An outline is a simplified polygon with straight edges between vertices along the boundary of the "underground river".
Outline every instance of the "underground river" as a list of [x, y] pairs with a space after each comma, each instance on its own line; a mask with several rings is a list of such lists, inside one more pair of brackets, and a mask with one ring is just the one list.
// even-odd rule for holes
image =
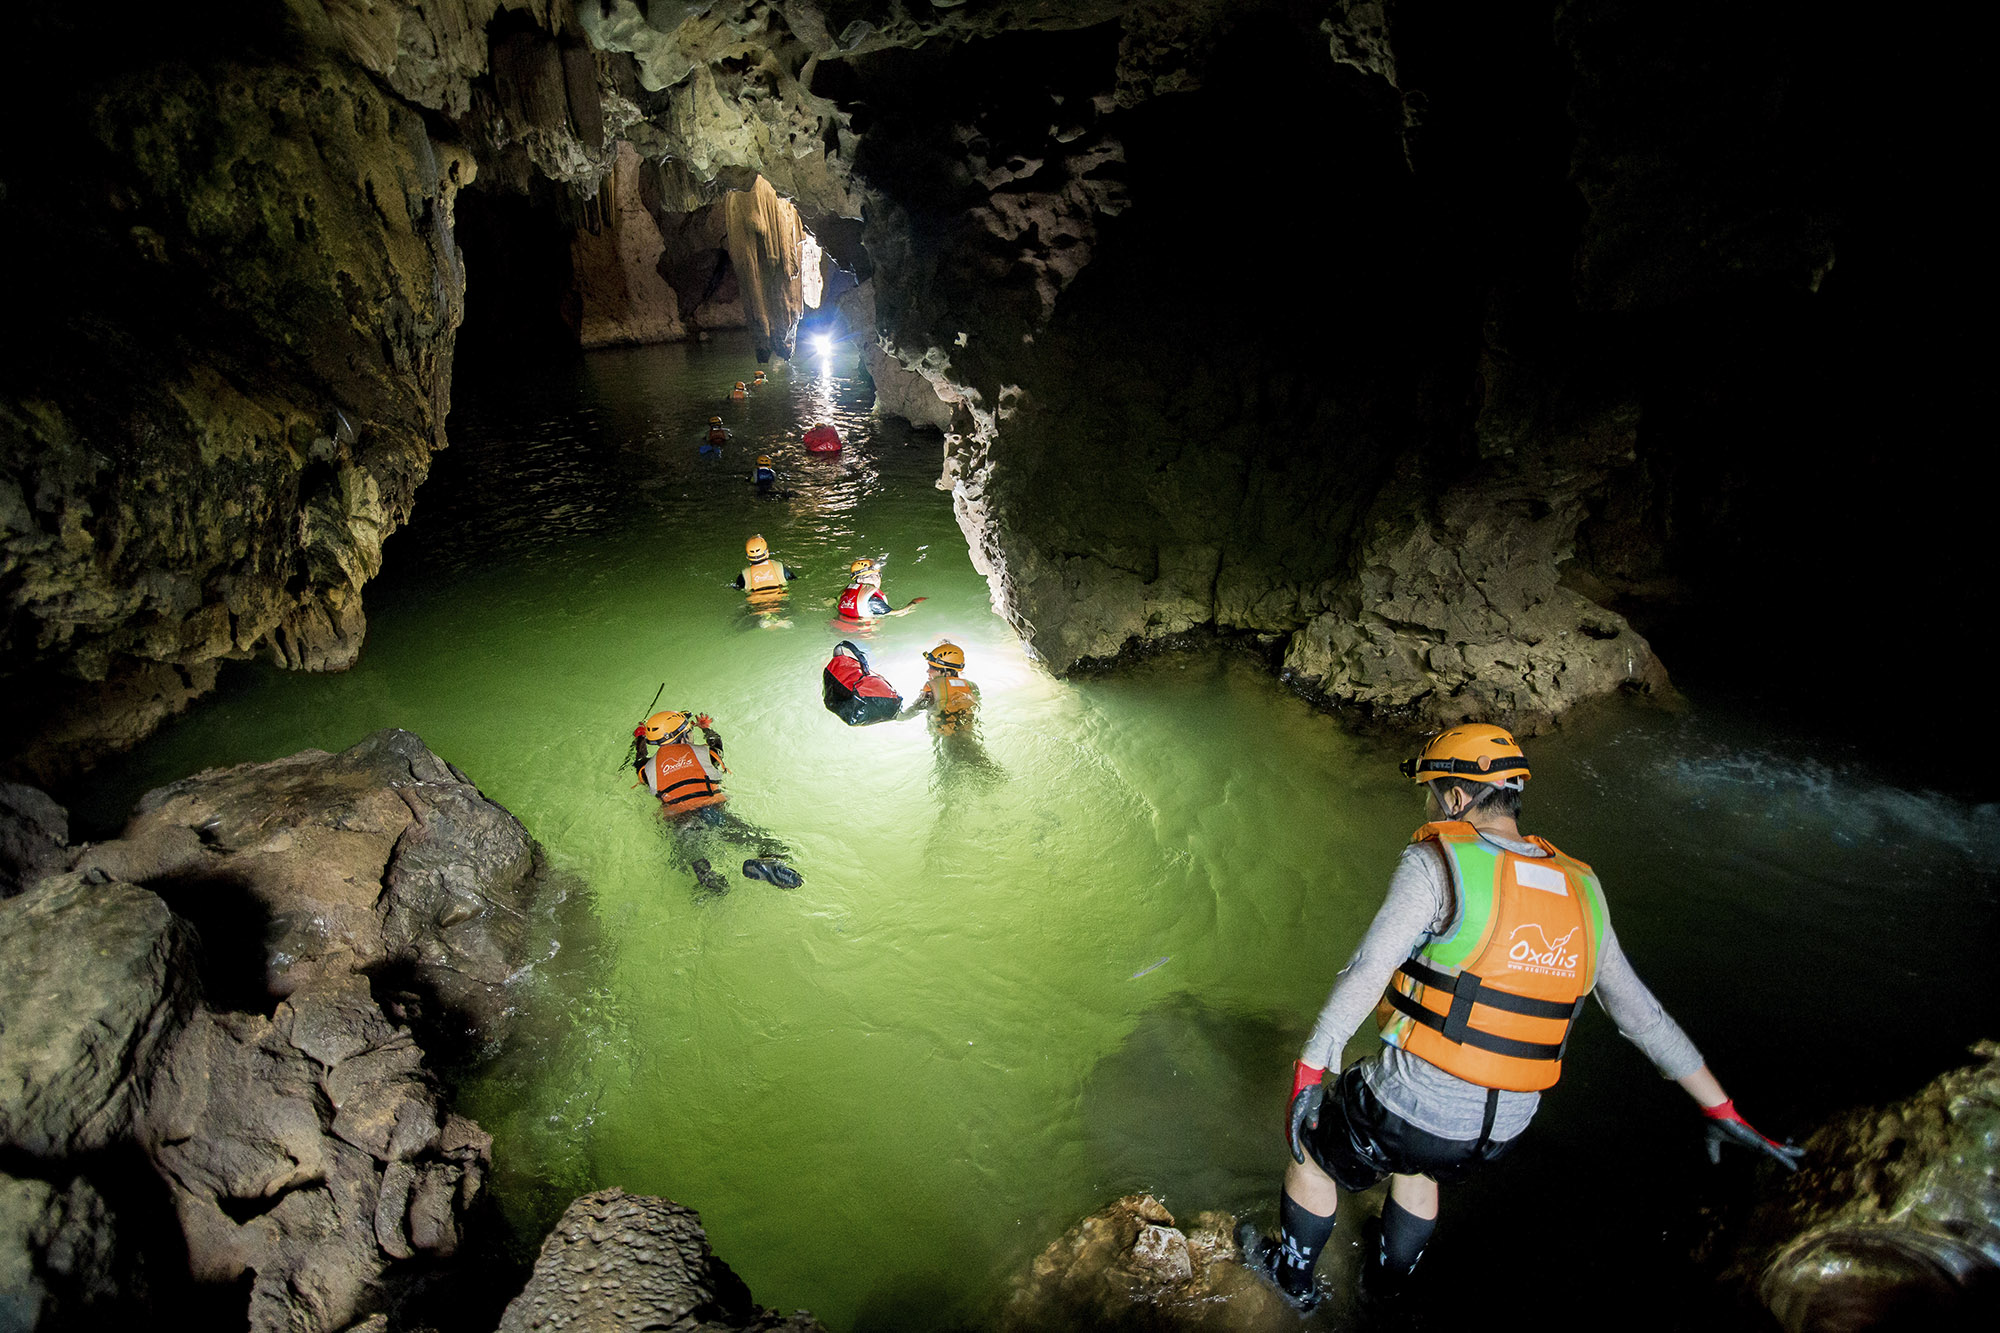
[[[78, 836], [108, 836], [143, 790], [202, 768], [345, 746], [384, 725], [411, 729], [525, 822], [558, 869], [516, 1040], [463, 1091], [461, 1105], [495, 1134], [495, 1198], [527, 1247], [578, 1192], [613, 1184], [699, 1208], [713, 1244], [767, 1306], [810, 1308], [837, 1331], [987, 1326], [1013, 1274], [1073, 1222], [1125, 1192], [1150, 1189], [1182, 1217], [1213, 1207], [1271, 1220], [1283, 1150], [1278, 1125], [1292, 1059], [1422, 807], [1394, 766], [1407, 742], [1357, 738], [1238, 652], [1166, 653], [1104, 678], [1053, 680], [994, 613], [938, 478], [937, 441], [868, 416], [872, 391], [848, 350], [779, 367], [749, 402], [723, 403], [726, 387], [757, 369], [743, 340], [603, 352], [522, 376], [460, 374], [451, 438], [368, 595], [369, 637], [359, 665], [338, 677], [239, 667], [217, 695], [70, 798]], [[1598, 866], [1625, 950], [1760, 1128], [1800, 1135], [1833, 1110], [1909, 1093], [1996, 1026], [1990, 990], [1956, 993], [1931, 969], [1993, 950], [2000, 821], [1993, 808], [1897, 786], [1700, 692], [1686, 713], [1609, 703], [1534, 741], [1525, 825]], [[1491, 1290], [1557, 1242], [1637, 1322], [1735, 1321], [1689, 1261], [1705, 1214], [1756, 1187], [1748, 1159], [1707, 1166], [1694, 1109], [1590, 1008], [1560, 1086], [1509, 1163], [1448, 1198], [1428, 1276], [1441, 1292]], [[706, 900], [668, 862], [663, 823], [622, 762], [632, 727], [664, 679], [660, 706], [710, 712], [727, 742], [733, 810], [789, 843], [805, 884], [789, 893], [735, 874], [728, 895]], [[922, 680], [920, 652], [948, 633], [985, 698], [976, 747], [942, 750], [918, 722], [850, 730], [820, 707], [820, 669], [835, 641], [831, 604], [855, 555], [886, 554], [889, 597], [929, 599], [863, 641], [906, 693]], [[752, 532], [802, 574], [780, 620], [759, 620], [729, 586]], [[803, 455], [799, 424], [825, 417], [852, 441], [838, 462]], [[744, 479], [757, 452], [775, 453], [791, 498], [760, 499]], [[1349, 1208], [1320, 1276], [1343, 1283], [1362, 1210]], [[698, 457], [695, 441], [711, 412], [735, 432], [722, 460]]]

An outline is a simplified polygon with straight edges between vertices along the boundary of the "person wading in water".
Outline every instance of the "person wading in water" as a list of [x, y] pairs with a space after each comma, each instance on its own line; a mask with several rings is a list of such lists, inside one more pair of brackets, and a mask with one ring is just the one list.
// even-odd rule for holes
[[[1402, 771], [1426, 788], [1426, 820], [1402, 854], [1383, 905], [1331, 992], [1296, 1066], [1286, 1125], [1291, 1157], [1280, 1198], [1280, 1235], [1267, 1241], [1247, 1222], [1238, 1229], [1245, 1260], [1303, 1308], [1314, 1303], [1313, 1268], [1333, 1230], [1340, 1189], [1358, 1193], [1390, 1179], [1377, 1241], [1364, 1256], [1363, 1295], [1394, 1297], [1414, 1270], [1436, 1226], [1440, 1188], [1505, 1155], [1536, 1113], [1540, 1092], [1557, 1083], [1570, 1027], [1587, 995], [1594, 994], [1624, 1035], [1694, 1098], [1708, 1119], [1709, 1156], [1726, 1140], [1754, 1149], [1795, 1170], [1800, 1150], [1765, 1138], [1742, 1119], [1698, 1051], [1640, 980], [1618, 945], [1595, 872], [1542, 839], [1521, 834], [1517, 822], [1529, 767], [1514, 737], [1498, 725], [1467, 724], [1440, 733]], [[1351, 1035], [1373, 1010], [1385, 1044], [1328, 1085], [1321, 1081]]]

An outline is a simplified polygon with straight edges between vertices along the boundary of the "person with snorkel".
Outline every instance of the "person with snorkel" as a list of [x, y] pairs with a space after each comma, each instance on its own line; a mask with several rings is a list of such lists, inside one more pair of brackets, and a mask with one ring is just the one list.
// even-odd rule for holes
[[[728, 891], [729, 883], [704, 854], [716, 840], [756, 849], [756, 854], [742, 863], [744, 877], [764, 880], [784, 888], [798, 887], [803, 878], [783, 860], [789, 853], [768, 834], [725, 811], [723, 741], [708, 715], [677, 711], [655, 712], [634, 728], [632, 767], [658, 800], [671, 826], [676, 861], [692, 872], [701, 888], [715, 895]], [[702, 744], [692, 743], [692, 731], [700, 729]]]

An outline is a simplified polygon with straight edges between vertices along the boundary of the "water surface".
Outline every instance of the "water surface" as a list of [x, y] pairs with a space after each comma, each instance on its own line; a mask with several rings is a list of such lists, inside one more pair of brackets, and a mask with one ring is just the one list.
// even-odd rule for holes
[[[79, 824], [111, 824], [143, 789], [202, 767], [345, 746], [383, 725], [412, 729], [526, 822], [572, 886], [545, 910], [538, 964], [522, 984], [522, 1036], [463, 1095], [496, 1139], [496, 1197], [531, 1242], [576, 1193], [611, 1184], [699, 1208], [714, 1244], [767, 1305], [812, 1308], [835, 1330], [983, 1326], [1013, 1273], [1077, 1218], [1126, 1191], [1152, 1189], [1174, 1209], [1274, 1212], [1289, 1064], [1421, 811], [1388, 743], [1356, 738], [1240, 654], [1168, 654], [1107, 678], [1062, 683], [1037, 666], [992, 609], [941, 491], [938, 440], [873, 420], [850, 354], [783, 367], [749, 403], [723, 403], [722, 390], [755, 370], [745, 343], [595, 353], [568, 368], [460, 386], [451, 439], [368, 600], [370, 634], [359, 666], [332, 678], [238, 669], [215, 699], [150, 743], [78, 809]], [[1931, 968], [1982, 959], [1995, 943], [1995, 810], [1897, 787], [1716, 704], [1677, 715], [1612, 703], [1535, 742], [1527, 825], [1599, 867], [1626, 950], [1760, 1126], [1798, 1132], [1837, 1107], [1907, 1093], [1996, 1026], [1991, 988], [1942, 988]], [[1704, 1208], [1755, 1187], [1748, 1162], [1707, 1168], [1693, 1110], [1591, 1009], [1560, 1087], [1510, 1163], [1451, 1196], [1427, 1269], [1441, 1293], [1489, 1292], [1561, 1248], [1589, 1295], [1641, 1325], [1734, 1319], [1687, 1263]], [[806, 883], [791, 893], [747, 880], [709, 901], [667, 863], [667, 829], [622, 762], [631, 727], [664, 681], [660, 706], [709, 711], [726, 739], [732, 810], [787, 842]], [[819, 706], [833, 600], [855, 555], [887, 555], [890, 597], [930, 599], [864, 641], [906, 691], [922, 681], [921, 651], [946, 633], [963, 646], [985, 701], [976, 744], [947, 749], [916, 723], [848, 729]], [[803, 575], [780, 618], [754, 616], [729, 583], [754, 532]], [[854, 442], [838, 462], [804, 456], [797, 432], [823, 416]], [[760, 499], [744, 479], [757, 452], [776, 454], [792, 498]], [[737, 433], [719, 462], [695, 449], [711, 412]], [[1359, 1209], [1349, 1209], [1322, 1275], [1341, 1278]]]

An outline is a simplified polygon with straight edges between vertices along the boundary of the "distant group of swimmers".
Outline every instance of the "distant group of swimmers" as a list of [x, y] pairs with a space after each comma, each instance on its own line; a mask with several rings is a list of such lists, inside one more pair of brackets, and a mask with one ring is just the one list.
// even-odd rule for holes
[[[825, 456], [839, 454], [845, 445], [837, 429], [830, 422], [819, 420], [803, 433], [801, 439], [806, 452]], [[779, 476], [772, 456], [760, 453], [756, 458], [749, 479], [761, 495], [789, 497], [792, 493], [778, 489]], [[734, 435], [719, 415], [710, 416], [698, 448], [700, 455], [719, 458]], [[750, 382], [735, 381], [727, 397], [733, 401], [742, 401], [751, 396], [753, 391], [767, 384], [766, 372], [758, 371]]]
[[[652, 713], [633, 730], [632, 766], [674, 824], [674, 856], [710, 894], [726, 891], [729, 882], [703, 853], [718, 839], [756, 852], [741, 863], [744, 876], [791, 888], [803, 879], [787, 862], [789, 854], [770, 834], [725, 812], [723, 741], [707, 714], [670, 710]], [[928, 713], [938, 734], [951, 737], [969, 726], [978, 705], [978, 687], [964, 678], [965, 654], [959, 645], [944, 638], [923, 654], [927, 680], [914, 699], [894, 713], [893, 721]], [[837, 627], [866, 629], [879, 619], [904, 615], [926, 599], [918, 596], [900, 607], [892, 606], [881, 588], [886, 557], [863, 557], [851, 561], [848, 584], [835, 603]], [[748, 563], [732, 582], [769, 626], [788, 626], [774, 616], [800, 572], [773, 558], [768, 542], [759, 534], [744, 544]], [[836, 428], [820, 420], [801, 437], [808, 453], [837, 454], [844, 445]], [[762, 495], [790, 495], [777, 489], [779, 475], [770, 455], [758, 455], [749, 479]], [[699, 452], [719, 457], [733, 435], [718, 416], [711, 417]], [[741, 401], [767, 382], [761, 370], [750, 383], [736, 381], [728, 398]], [[701, 744], [693, 742], [694, 730], [701, 731]]]

